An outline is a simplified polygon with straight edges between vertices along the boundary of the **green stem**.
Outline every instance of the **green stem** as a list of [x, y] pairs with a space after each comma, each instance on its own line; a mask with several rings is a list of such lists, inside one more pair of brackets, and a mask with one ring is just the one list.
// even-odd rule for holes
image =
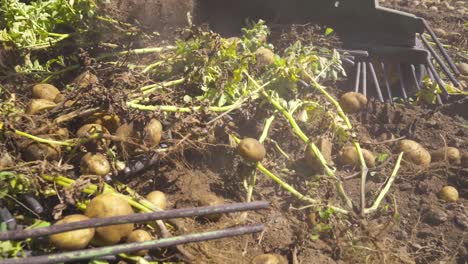
[[35, 136], [18, 130], [14, 130], [15, 134], [19, 135], [20, 136], [25, 137], [37, 142], [47, 144], [53, 145], [68, 146], [73, 146], [74, 144], [69, 142], [52, 140], [51, 139], [47, 139]]
[[374, 203], [370, 208], [364, 210], [364, 214], [369, 214], [377, 210], [380, 205], [380, 204], [388, 192], [393, 183], [397, 176], [400, 167], [401, 161], [403, 157], [403, 153], [400, 153], [399, 155], [393, 171], [386, 184], [382, 190], [379, 194]]
[[190, 107], [186, 107], [170, 106], [164, 105], [160, 106], [150, 105], [144, 105], [136, 103], [131, 102], [127, 102], [127, 106], [133, 108], [143, 111], [154, 111], [173, 112], [177, 112], [188, 113], [197, 112], [202, 110], [206, 110], [214, 112], [223, 112], [238, 107], [236, 104], [220, 107], [204, 107], [200, 106]]
[[162, 52], [175, 50], [177, 48], [174, 46], [168, 46], [164, 47], [152, 47], [148, 48], [136, 49], [124, 51], [108, 53], [105, 53], [97, 57], [96, 60], [99, 61], [110, 57], [123, 56], [131, 54], [138, 55], [152, 53], [158, 53]]

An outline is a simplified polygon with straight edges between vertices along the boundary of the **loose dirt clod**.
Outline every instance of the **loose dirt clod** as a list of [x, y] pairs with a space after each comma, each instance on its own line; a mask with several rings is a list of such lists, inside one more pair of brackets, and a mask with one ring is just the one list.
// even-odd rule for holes
[[411, 140], [408, 140], [404, 139], [406, 140], [401, 140], [398, 145], [398, 151], [403, 152], [404, 154], [404, 159], [411, 162], [416, 165], [423, 167], [427, 167], [430, 165], [431, 161], [431, 156], [430, 154], [423, 146], [416, 142]]
[[[101, 218], [115, 216], [121, 216], [133, 214], [133, 210], [126, 200], [114, 194], [107, 193], [99, 195], [92, 199], [85, 212], [85, 215], [90, 218]], [[123, 224], [119, 225], [115, 225], [96, 228], [96, 237], [99, 243], [105, 245], [112, 245], [121, 241], [121, 239], [129, 235], [133, 231], [134, 225], [132, 224]]]
[[[360, 161], [359, 156], [354, 146], [345, 146], [339, 155], [339, 160], [342, 165], [353, 166], [357, 167], [360, 165]], [[375, 167], [375, 157], [371, 151], [365, 149], [361, 149], [367, 167], [371, 168]]]
[[[49, 237], [49, 241], [58, 248], [64, 250], [78, 250], [86, 248], [96, 233], [94, 228], [86, 228], [88, 229], [83, 229], [65, 232], [52, 235]], [[89, 220], [89, 218], [84, 215], [77, 214], [71, 215], [65, 217], [54, 224], [55, 225], [65, 224], [80, 221]]]
[[85, 71], [74, 79], [73, 83], [75, 84], [77, 88], [83, 88], [87, 87], [91, 85], [97, 84], [99, 81], [96, 75], [93, 74], [88, 71]]
[[130, 144], [127, 142], [137, 142], [138, 135], [134, 129], [133, 124], [124, 123], [116, 130], [115, 135], [116, 136], [122, 140], [124, 141], [117, 144], [119, 148], [122, 153], [131, 154], [135, 151], [135, 145]]
[[82, 174], [85, 175], [94, 175], [103, 176], [107, 175], [110, 171], [111, 167], [109, 162], [107, 159], [107, 157], [100, 153], [86, 153], [82, 158], [80, 164], [80, 169]]
[[344, 112], [352, 114], [353, 113], [357, 113], [359, 112], [366, 107], [368, 101], [367, 97], [360, 93], [354, 92], [349, 92], [342, 95], [340, 100], [340, 104]]
[[29, 103], [27, 107], [26, 112], [27, 114], [34, 115], [45, 111], [49, 109], [51, 109], [57, 106], [54, 102], [44, 99], [32, 99]]
[[[135, 243], [148, 241], [152, 240], [152, 236], [146, 231], [141, 229], [137, 229], [137, 230], [132, 231], [128, 236], [126, 240], [127, 243]], [[133, 255], [142, 256], [143, 256], [147, 255], [149, 251], [150, 250], [141, 250], [139, 251], [130, 253]]]
[[253, 264], [287, 264], [288, 262], [283, 256], [276, 254], [264, 254], [254, 257], [250, 263]]
[[448, 148], [443, 147], [431, 153], [431, 157], [432, 161], [436, 162], [445, 160], [446, 159], [451, 164], [457, 165], [461, 163], [461, 157], [460, 152], [457, 148], [451, 147], [446, 147]]
[[[332, 162], [332, 149], [333, 145], [331, 141], [327, 138], [325, 137], [321, 137], [317, 143], [316, 145], [317, 145], [327, 164], [331, 164]], [[315, 155], [311, 148], [307, 146], [305, 155], [306, 161], [308, 166], [315, 171], [320, 171], [323, 169], [322, 165], [319, 160]]]
[[114, 133], [118, 128], [121, 124], [120, 116], [113, 114], [99, 113], [95, 113], [88, 118], [87, 123], [92, 123], [101, 125], [107, 129], [110, 133]]
[[439, 197], [443, 200], [447, 202], [454, 202], [458, 201], [459, 197], [459, 195], [457, 189], [451, 186], [446, 186], [442, 188], [442, 189], [439, 193]]
[[146, 199], [156, 206], [158, 208], [164, 210], [167, 208], [167, 200], [166, 196], [163, 192], [159, 191], [151, 191], [146, 197]]
[[[210, 193], [206, 193], [200, 197], [198, 202], [199, 204], [199, 206], [213, 206], [222, 205], [224, 202], [224, 200], [214, 194]], [[211, 221], [215, 222], [219, 220], [221, 218], [222, 214], [211, 214], [213, 215], [209, 215], [205, 216], [205, 218]]]
[[266, 150], [263, 145], [257, 140], [253, 138], [245, 138], [239, 142], [238, 149], [239, 153], [242, 157], [248, 161], [253, 162], [259, 162], [263, 160], [265, 158], [266, 154]]
[[468, 153], [466, 152], [462, 154], [461, 159], [461, 166], [465, 168], [468, 168]]
[[38, 99], [43, 99], [56, 103], [63, 101], [63, 96], [59, 90], [54, 86], [49, 84], [37, 84], [33, 86], [32, 90], [32, 94], [33, 98]]

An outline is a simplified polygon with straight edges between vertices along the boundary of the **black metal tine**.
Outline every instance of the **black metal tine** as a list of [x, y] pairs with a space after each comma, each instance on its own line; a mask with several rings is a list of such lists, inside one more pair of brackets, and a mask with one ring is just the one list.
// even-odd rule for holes
[[416, 75], [416, 70], [414, 65], [412, 63], [411, 65], [412, 75], [415, 82], [416, 87], [419, 92], [421, 90], [420, 86], [419, 81]]
[[400, 87], [402, 92], [403, 98], [405, 102], [408, 102], [408, 99], [406, 91], [404, 82], [404, 78], [401, 69], [401, 64], [397, 64], [397, 68], [399, 76], [400, 83]]
[[343, 57], [345, 58], [341, 58], [342, 62], [345, 62], [353, 66], [355, 66], [355, 62], [353, 61], [349, 58]]
[[363, 83], [362, 81], [363, 95], [366, 96], [367, 96], [367, 65], [364, 61], [362, 64], [362, 69]]
[[360, 77], [361, 73], [361, 63], [359, 60], [356, 65], [356, 77], [355, 81], [354, 90], [355, 92], [359, 92]]
[[377, 75], [376, 75], [374, 67], [372, 62], [369, 62], [368, 64], [371, 74], [372, 75], [375, 87], [378, 94], [379, 99], [381, 102], [385, 102], [384, 101], [381, 90], [378, 79], [377, 80]]
[[391, 91], [391, 89], [388, 78], [387, 70], [383, 62], [381, 62], [382, 71], [383, 71], [384, 80], [388, 96], [389, 96], [390, 103], [393, 105], [393, 97]]
[[447, 53], [443, 46], [440, 42], [436, 36], [434, 32], [425, 19], [422, 19], [425, 27], [426, 29], [429, 33], [436, 44], [438, 48], [455, 74], [457, 75], [461, 74], [460, 73], [458, 69], [451, 58]]
[[447, 77], [449, 78], [455, 87], [459, 87], [459, 83], [458, 81], [452, 74], [440, 57], [431, 46], [423, 35], [420, 36], [420, 37], [424, 45], [442, 68]]
[[443, 97], [444, 100], [448, 99], [449, 94], [448, 93], [442, 80], [438, 74], [433, 64], [429, 58], [428, 57], [427, 64], [427, 65], [433, 76], [436, 81], [441, 89], [442, 89]]

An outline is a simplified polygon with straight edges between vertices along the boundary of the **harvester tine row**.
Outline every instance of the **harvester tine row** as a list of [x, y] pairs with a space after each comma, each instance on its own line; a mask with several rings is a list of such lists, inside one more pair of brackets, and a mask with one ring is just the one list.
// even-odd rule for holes
[[439, 64], [446, 75], [451, 81], [455, 87], [459, 87], [459, 83], [458, 81], [450, 71], [446, 65], [428, 42], [424, 36], [422, 35], [421, 34], [420, 38], [422, 41], [422, 42], [426, 48], [431, 54], [437, 62]]
[[369, 62], [368, 64], [373, 80], [376, 90], [377, 93], [380, 101], [383, 102], [384, 102], [384, 100], [382, 94], [382, 93], [376, 73], [373, 65], [372, 62]]
[[[432, 73], [425, 64], [424, 67], [429, 76], [429, 77], [433, 82], [435, 79]], [[438, 104], [442, 104], [442, 100], [439, 94], [436, 95], [438, 96], [436, 96]]]
[[402, 73], [401, 66], [401, 64], [397, 64], [397, 69], [399, 77], [401, 92], [402, 90], [402, 95], [405, 102], [408, 102], [408, 98], [407, 93], [405, 87], [404, 77]]
[[[441, 43], [436, 36], [434, 32], [427, 22], [427, 21], [423, 19], [423, 21], [425, 28], [428, 32], [431, 37], [436, 44], [436, 45], [451, 68], [455, 74], [455, 75], [459, 75], [460, 73], [458, 69], [455, 65], [453, 61], [446, 51]], [[421, 38], [423, 38], [422, 35]]]
[[393, 96], [392, 94], [390, 85], [388, 77], [388, 73], [384, 63], [382, 62], [381, 61], [381, 65], [383, 72], [384, 80], [388, 96], [391, 104], [393, 104]]

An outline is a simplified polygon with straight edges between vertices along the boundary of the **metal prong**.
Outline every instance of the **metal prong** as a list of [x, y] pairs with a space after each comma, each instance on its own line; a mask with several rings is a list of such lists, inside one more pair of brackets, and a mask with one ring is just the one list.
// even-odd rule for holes
[[455, 65], [454, 63], [436, 36], [434, 32], [427, 22], [427, 21], [423, 19], [423, 22], [426, 29], [429, 33], [436, 44], [436, 45], [446, 60], [453, 71], [456, 75], [459, 75], [460, 73], [458, 69]]
[[424, 45], [439, 64], [446, 75], [452, 82], [455, 87], [459, 87], [459, 83], [458, 81], [452, 74], [440, 57], [431, 46], [423, 35], [420, 36], [420, 37]]
[[[435, 80], [435, 79], [432, 73], [428, 68], [428, 67], [425, 66], [427, 65], [423, 65], [423, 66], [428, 74], [430, 79], [433, 81]], [[437, 102], [440, 106], [442, 104], [442, 100], [439, 94], [436, 95]]]
[[427, 65], [433, 76], [435, 80], [438, 84], [442, 91], [444, 100], [448, 99], [449, 94], [448, 93], [442, 80], [438, 74], [433, 64], [429, 58], [428, 57], [427, 64]]
[[374, 67], [373, 66], [372, 62], [370, 62], [368, 63], [369, 67], [374, 83], [379, 99], [382, 102], [384, 102], [381, 90]]
[[364, 61], [362, 64], [362, 78], [363, 76], [362, 84], [363, 92], [362, 92], [364, 96], [367, 96], [367, 65]]
[[355, 66], [355, 63], [352, 59], [344, 57], [341, 59], [343, 63], [347, 63], [352, 66]]
[[383, 62], [382, 61], [381, 65], [383, 72], [384, 80], [388, 96], [389, 96], [390, 103], [393, 104], [393, 97], [391, 92], [391, 88], [389, 83], [387, 70]]
[[360, 77], [361, 73], [361, 63], [359, 60], [356, 65], [356, 73], [354, 89], [355, 92], [359, 92]]
[[416, 87], [418, 91], [421, 89], [420, 86], [419, 81], [416, 75], [416, 70], [414, 65], [412, 63], [411, 65], [412, 75], [415, 82]]
[[401, 68], [401, 64], [397, 64], [397, 68], [399, 76], [400, 83], [400, 87], [402, 92], [403, 98], [405, 102], [408, 102], [408, 99], [405, 87], [404, 80], [404, 79]]

